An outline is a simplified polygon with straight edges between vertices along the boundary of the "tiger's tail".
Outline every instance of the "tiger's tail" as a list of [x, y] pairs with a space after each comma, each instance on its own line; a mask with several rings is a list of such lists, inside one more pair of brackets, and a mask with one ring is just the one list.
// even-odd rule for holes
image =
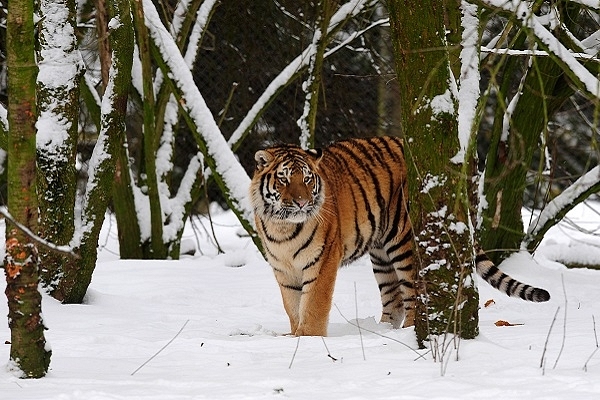
[[500, 270], [488, 257], [483, 250], [479, 250], [476, 259], [476, 268], [479, 275], [494, 288], [505, 293], [509, 296], [515, 297], [519, 297], [525, 300], [533, 302], [544, 302], [550, 300], [550, 294], [546, 290], [528, 285], [517, 280], [509, 276]]

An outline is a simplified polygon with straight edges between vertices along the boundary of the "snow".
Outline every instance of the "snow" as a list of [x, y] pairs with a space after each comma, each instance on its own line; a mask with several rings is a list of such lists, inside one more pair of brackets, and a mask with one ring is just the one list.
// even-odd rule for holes
[[477, 6], [473, 4], [469, 4], [464, 0], [461, 3], [462, 16], [461, 23], [463, 28], [462, 39], [462, 47], [460, 55], [461, 63], [461, 67], [460, 86], [458, 92], [458, 135], [460, 147], [459, 151], [450, 161], [456, 164], [462, 164], [471, 138], [476, 115], [477, 106], [480, 95], [479, 83], [480, 79], [479, 66], [479, 58], [477, 47], [479, 36], [478, 31], [479, 21], [477, 17]]
[[[529, 303], [509, 298], [480, 282], [480, 334], [476, 340], [462, 341], [457, 351], [452, 344], [437, 363], [426, 350], [417, 350], [412, 329], [393, 330], [389, 325], [377, 323], [381, 306], [377, 286], [367, 259], [362, 259], [339, 272], [327, 338], [285, 336], [289, 326], [271, 270], [247, 237], [239, 237], [241, 229], [231, 211], [213, 214], [217, 239], [226, 253], [218, 255], [204, 229], [196, 240], [189, 225], [183, 240], [196, 242], [202, 253], [175, 261], [118, 260], [114, 219], [107, 218], [100, 240], [99, 261], [84, 305], [61, 305], [44, 294], [43, 309], [47, 340], [53, 350], [50, 372], [43, 380], [18, 380], [8, 369], [9, 345], [0, 345], [0, 391], [2, 399], [43, 400], [141, 400], [306, 398], [353, 399], [596, 399], [600, 393], [600, 351], [590, 357], [597, 348], [593, 318], [600, 318], [600, 271], [567, 268], [553, 261], [557, 255], [567, 260], [581, 241], [599, 248], [600, 238], [573, 231], [567, 223], [550, 231], [533, 259], [526, 253], [517, 254], [501, 265], [504, 270], [517, 278], [550, 290], [552, 297], [549, 303]], [[568, 215], [589, 230], [600, 229], [600, 217], [588, 208], [580, 205]], [[11, 338], [6, 323], [0, 325], [0, 344]], [[496, 327], [496, 320], [522, 325]], [[7, 315], [6, 301], [0, 301], [0, 314]], [[444, 345], [444, 338], [438, 338], [439, 347]]]
[[41, 39], [39, 51], [37, 84], [44, 88], [46, 95], [40, 103], [39, 117], [36, 123], [36, 141], [38, 149], [46, 157], [54, 157], [57, 162], [65, 162], [64, 148], [69, 137], [69, 132], [73, 123], [57, 110], [64, 99], [56, 97], [57, 93], [68, 93], [74, 89], [84, 67], [81, 55], [76, 49], [76, 40], [74, 31], [68, 20], [69, 10], [65, 1], [40, 1], [40, 14], [44, 16], [40, 25], [40, 35]]
[[430, 105], [432, 112], [432, 120], [435, 120], [436, 117], [442, 114], [448, 114], [453, 115], [455, 112], [454, 107], [454, 103], [451, 91], [448, 88], [443, 94], [437, 95], [431, 99]]
[[116, 17], [114, 17], [109, 21], [108, 26], [109, 30], [113, 30], [117, 29], [122, 26], [122, 22]]
[[203, 1], [198, 10], [196, 19], [190, 35], [188, 48], [184, 57], [187, 64], [191, 70], [197, 58], [197, 54], [199, 49], [200, 40], [204, 33], [209, 21], [210, 16], [217, 4], [217, 0]]
[[428, 193], [434, 188], [442, 186], [446, 182], [447, 178], [444, 176], [436, 176], [432, 175], [428, 172], [427, 174], [423, 180], [423, 186], [421, 190], [421, 193]]

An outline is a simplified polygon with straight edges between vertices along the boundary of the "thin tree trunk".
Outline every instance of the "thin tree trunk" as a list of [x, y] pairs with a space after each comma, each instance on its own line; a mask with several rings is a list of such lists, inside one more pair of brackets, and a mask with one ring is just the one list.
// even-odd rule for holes
[[497, 136], [492, 139], [496, 151], [490, 151], [486, 161], [485, 190], [488, 207], [484, 210], [481, 234], [481, 244], [492, 260], [497, 263], [508, 254], [518, 250], [524, 234], [521, 212], [526, 182], [526, 176], [542, 133], [552, 112], [547, 101], [561, 73], [561, 68], [548, 58], [536, 61], [537, 67], [529, 71], [521, 94], [511, 119], [507, 142], [502, 140], [502, 118], [496, 118], [494, 131]]
[[310, 61], [308, 67], [308, 76], [304, 84], [306, 93], [304, 111], [298, 122], [301, 131], [300, 140], [300, 145], [304, 148], [311, 148], [315, 146], [315, 134], [316, 120], [319, 102], [319, 93], [321, 89], [324, 55], [328, 42], [326, 33], [334, 10], [337, 2], [330, 0], [319, 0], [316, 4], [316, 13], [315, 28], [311, 45]]
[[[474, 338], [478, 333], [478, 294], [473, 282], [473, 254], [468, 216], [469, 194], [467, 180], [461, 165], [452, 164], [450, 160], [460, 149], [456, 116], [449, 88], [449, 57], [445, 35], [446, 31], [460, 32], [458, 2], [411, 1], [389, 0], [388, 4], [397, 75], [401, 96], [400, 112], [406, 144], [407, 162], [409, 169], [409, 194], [411, 201], [411, 215], [417, 244], [417, 259], [421, 264], [421, 281], [417, 283], [420, 292], [416, 324], [417, 339], [421, 344], [432, 334], [454, 333], [463, 338]], [[472, 164], [473, 154], [468, 154], [464, 161]], [[443, 105], [441, 109], [431, 102]], [[445, 20], [453, 26], [445, 26]]]
[[110, 56], [110, 45], [108, 27], [109, 17], [106, 4], [108, 0], [95, 0], [95, 7], [96, 25], [98, 40], [98, 50], [100, 61], [102, 83], [101, 92], [102, 94], [108, 83], [110, 63], [111, 63]]
[[138, 46], [142, 65], [143, 105], [143, 177], [142, 182], [147, 189], [146, 193], [149, 201], [151, 229], [150, 234], [150, 253], [148, 258], [157, 259], [166, 259], [167, 251], [163, 237], [163, 216], [159, 192], [156, 170], [156, 154], [159, 136], [156, 131], [154, 116], [155, 103], [150, 45], [147, 29], [144, 22], [144, 12], [141, 0], [133, 0], [132, 4]]
[[119, 254], [122, 259], [144, 259], [147, 252], [148, 242], [143, 243], [136, 204], [133, 191], [134, 189], [130, 171], [129, 155], [126, 146], [122, 146], [117, 149], [114, 182], [112, 190], [113, 208], [117, 224], [119, 247]]
[[[36, 175], [35, 166], [36, 144], [35, 140], [37, 112], [36, 107], [36, 77], [38, 71], [35, 60], [34, 12], [33, 1], [10, 1], [7, 19], [7, 53], [9, 106], [8, 111], [9, 130], [8, 143], [8, 210], [16, 220], [34, 232], [37, 231], [38, 206], [36, 195]], [[4, 263], [7, 284], [5, 292], [8, 302], [8, 316], [11, 333], [11, 344], [9, 368], [19, 371], [22, 378], [39, 378], [45, 375], [49, 367], [51, 352], [47, 347], [44, 335], [44, 326], [41, 314], [41, 296], [38, 290], [39, 278], [37, 250], [24, 233], [8, 222], [6, 228], [6, 251]]]

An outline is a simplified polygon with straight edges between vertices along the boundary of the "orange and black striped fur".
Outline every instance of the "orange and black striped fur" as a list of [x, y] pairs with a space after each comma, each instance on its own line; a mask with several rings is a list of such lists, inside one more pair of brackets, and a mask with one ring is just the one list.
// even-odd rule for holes
[[[256, 170], [250, 186], [250, 195], [255, 214], [256, 227], [280, 288], [293, 335], [326, 335], [337, 271], [340, 266], [352, 262], [368, 252], [379, 287], [383, 308], [381, 321], [391, 323], [395, 328], [414, 325], [416, 267], [413, 262], [413, 234], [408, 214], [407, 170], [403, 154], [403, 141], [393, 137], [377, 137], [368, 139], [354, 139], [337, 142], [322, 150], [305, 150], [293, 145], [281, 145], [258, 151], [255, 156]], [[549, 298], [547, 292], [520, 283], [500, 272], [483, 252], [477, 258], [478, 272], [495, 287], [532, 301], [543, 301]]]

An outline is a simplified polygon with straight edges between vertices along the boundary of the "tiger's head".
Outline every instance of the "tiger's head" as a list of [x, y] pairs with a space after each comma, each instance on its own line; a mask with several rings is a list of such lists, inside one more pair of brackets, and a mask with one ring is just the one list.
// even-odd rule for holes
[[322, 155], [321, 149], [304, 150], [294, 145], [280, 145], [255, 152], [256, 169], [250, 187], [250, 196], [255, 213], [262, 219], [283, 222], [302, 223], [318, 214], [324, 199], [323, 188], [318, 166]]

